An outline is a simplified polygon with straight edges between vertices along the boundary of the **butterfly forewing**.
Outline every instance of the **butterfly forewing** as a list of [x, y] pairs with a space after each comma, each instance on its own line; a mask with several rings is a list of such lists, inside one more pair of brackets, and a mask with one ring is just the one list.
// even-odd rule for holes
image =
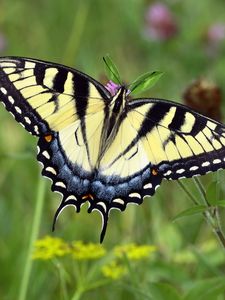
[[104, 109], [104, 101], [108, 100], [109, 96], [107, 92], [99, 83], [78, 71], [59, 65], [30, 59], [12, 58], [2, 58], [0, 61], [0, 76], [1, 80], [0, 93], [0, 98], [7, 108], [24, 127], [34, 135], [38, 135], [53, 131], [59, 131], [68, 126], [77, 120], [83, 115], [96, 112]]
[[195, 175], [203, 175], [210, 171], [214, 171], [225, 166], [224, 157], [225, 159], [225, 129], [224, 125], [190, 110], [186, 107], [163, 100], [150, 100], [145, 99], [141, 100], [134, 100], [131, 104], [132, 109], [138, 114], [143, 116], [142, 107], [147, 105], [150, 107], [144, 115], [144, 122], [137, 128], [139, 137], [139, 142], [144, 143], [146, 152], [151, 154], [150, 162], [158, 169], [162, 176], [168, 179], [177, 179], [183, 177], [191, 177]]

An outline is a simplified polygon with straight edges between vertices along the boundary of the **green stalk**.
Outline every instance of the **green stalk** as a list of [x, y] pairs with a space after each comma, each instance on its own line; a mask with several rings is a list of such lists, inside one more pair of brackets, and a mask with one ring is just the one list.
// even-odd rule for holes
[[111, 281], [107, 279], [103, 279], [101, 280], [96, 281], [93, 283], [88, 282], [86, 286], [82, 285], [80, 285], [80, 288], [78, 283], [78, 287], [72, 297], [71, 300], [79, 300], [84, 293], [98, 288], [106, 285], [110, 283], [111, 283]]
[[67, 287], [66, 286], [66, 281], [65, 277], [68, 276], [67, 272], [66, 272], [64, 267], [60, 262], [58, 259], [55, 259], [52, 261], [55, 267], [57, 268], [59, 277], [60, 287], [61, 292], [62, 296], [62, 299], [68, 299]]
[[198, 201], [197, 201], [185, 186], [179, 179], [177, 182], [178, 184], [184, 191], [188, 196], [192, 202], [196, 205], [199, 205]]
[[207, 200], [206, 193], [204, 187], [199, 179], [195, 177], [193, 177], [193, 180], [203, 200], [207, 206], [211, 206], [210, 205]]
[[67, 43], [62, 61], [65, 65], [68, 65], [72, 63], [70, 62], [74, 62], [80, 43], [81, 39], [85, 26], [88, 14], [89, 8], [89, 1], [80, 1], [78, 7], [76, 7], [76, 12], [77, 12], [75, 16], [73, 25], [71, 31], [70, 36]]
[[[212, 207], [208, 201], [207, 200], [206, 193], [204, 187], [198, 178], [193, 178], [196, 186], [203, 200], [208, 207], [209, 209], [202, 213], [205, 219], [212, 229], [214, 233], [215, 233], [223, 248], [225, 249], [225, 236], [222, 230], [219, 217], [218, 211], [218, 207]], [[192, 201], [195, 205], [199, 205], [200, 204], [192, 195], [184, 185], [178, 179], [178, 183], [180, 186]]]
[[45, 183], [47, 182], [40, 177], [37, 190], [36, 207], [35, 206], [34, 218], [31, 230], [30, 239], [27, 253], [26, 258], [25, 265], [19, 290], [19, 295], [18, 300], [25, 300], [26, 298], [32, 267], [33, 262], [32, 259], [32, 255], [34, 243], [37, 238], [40, 226], [42, 212], [44, 200], [45, 192]]
[[84, 292], [83, 289], [79, 288], [81, 289], [78, 288], [72, 297], [71, 300], [77, 300], [81, 299], [81, 295], [82, 296]]
[[203, 199], [208, 207], [211, 208], [211, 209], [205, 212], [205, 215], [208, 222], [211, 226], [213, 230], [220, 242], [223, 248], [225, 249], [225, 236], [222, 230], [219, 217], [218, 211], [218, 207], [212, 207], [208, 201], [207, 199], [205, 190], [200, 180], [196, 178], [194, 178], [194, 181], [200, 192]]

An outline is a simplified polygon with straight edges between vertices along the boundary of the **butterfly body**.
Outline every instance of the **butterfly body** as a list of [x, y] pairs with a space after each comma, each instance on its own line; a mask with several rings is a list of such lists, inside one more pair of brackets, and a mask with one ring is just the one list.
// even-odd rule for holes
[[104, 86], [85, 74], [71, 68], [56, 64], [32, 59], [8, 57], [0, 59], [0, 99], [6, 107], [29, 132], [38, 137], [38, 153], [37, 158], [43, 165], [42, 174], [52, 179], [52, 190], [62, 193], [62, 201], [55, 215], [54, 224], [60, 212], [67, 206], [73, 205], [78, 213], [83, 202], [89, 201], [89, 212], [97, 210], [102, 214], [103, 222], [101, 240], [103, 240], [110, 210], [114, 208], [125, 210], [128, 203], [141, 204], [145, 196], [152, 196], [163, 178], [175, 180], [184, 177], [190, 177], [207, 173], [225, 167], [225, 128], [223, 124], [210, 119], [179, 104], [165, 100], [157, 99], [128, 99], [126, 87], [121, 86], [115, 94], [111, 95]]

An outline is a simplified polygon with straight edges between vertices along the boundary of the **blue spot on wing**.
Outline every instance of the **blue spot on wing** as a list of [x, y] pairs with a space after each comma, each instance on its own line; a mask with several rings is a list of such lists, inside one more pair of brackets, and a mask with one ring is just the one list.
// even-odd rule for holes
[[[125, 210], [128, 203], [134, 202], [138, 204], [141, 204], [145, 195], [153, 195], [155, 191], [155, 187], [160, 184], [162, 177], [160, 173], [156, 176], [152, 176], [150, 168], [150, 165], [133, 176], [129, 176], [125, 178], [118, 176], [104, 176], [96, 169], [91, 172], [88, 172], [75, 163], [71, 163], [61, 147], [56, 133], [49, 144], [44, 138], [40, 138], [38, 144], [41, 152], [38, 155], [38, 160], [45, 164], [42, 173], [53, 180], [52, 190], [61, 192], [63, 196], [62, 201], [56, 212], [54, 220], [54, 223], [63, 208], [69, 205], [74, 205], [78, 213], [83, 202], [89, 201], [90, 205], [88, 211], [89, 212], [96, 208], [103, 216], [104, 224], [101, 237], [103, 237], [105, 231], [110, 209], [114, 207], [120, 209], [121, 211]], [[46, 158], [44, 154], [46, 150], [51, 158]], [[150, 183], [150, 187], [143, 189], [143, 185]]]

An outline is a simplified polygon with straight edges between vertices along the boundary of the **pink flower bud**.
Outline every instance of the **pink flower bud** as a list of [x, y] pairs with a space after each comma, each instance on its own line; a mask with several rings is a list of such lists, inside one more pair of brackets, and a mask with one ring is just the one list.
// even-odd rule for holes
[[208, 29], [205, 35], [206, 51], [209, 56], [216, 56], [219, 52], [220, 48], [225, 41], [225, 23], [213, 23]]
[[117, 84], [110, 80], [105, 86], [106, 88], [111, 94], [113, 96], [116, 94], [120, 87], [121, 86]]
[[163, 4], [159, 2], [149, 6], [149, 7], [146, 14], [146, 35], [147, 35], [154, 40], [168, 40], [175, 36], [177, 32], [177, 25], [173, 16], [171, 12], [168, 7], [164, 4]]
[[207, 34], [207, 38], [209, 42], [214, 43], [219, 43], [223, 40], [225, 40], [225, 23], [216, 23], [212, 25], [211, 25], [208, 30]]

